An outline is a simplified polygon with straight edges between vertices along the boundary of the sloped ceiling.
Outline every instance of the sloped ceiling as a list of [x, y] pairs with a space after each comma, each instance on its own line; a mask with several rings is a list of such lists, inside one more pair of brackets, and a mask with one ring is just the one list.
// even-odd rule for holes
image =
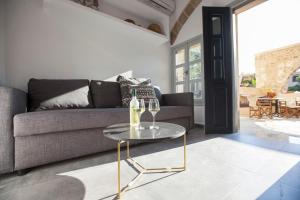
[[227, 6], [235, 2], [241, 2], [246, 0], [203, 0], [203, 5], [208, 6]]

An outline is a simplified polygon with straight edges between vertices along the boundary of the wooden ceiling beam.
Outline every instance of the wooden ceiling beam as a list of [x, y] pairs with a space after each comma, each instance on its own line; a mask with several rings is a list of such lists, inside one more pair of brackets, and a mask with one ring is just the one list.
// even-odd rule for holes
[[177, 37], [183, 26], [191, 15], [192, 15], [193, 12], [202, 1], [203, 0], [190, 0], [189, 2], [183, 10], [179, 17], [175, 23], [171, 31], [170, 36], [171, 40], [171, 44], [174, 44], [175, 40], [176, 42]]

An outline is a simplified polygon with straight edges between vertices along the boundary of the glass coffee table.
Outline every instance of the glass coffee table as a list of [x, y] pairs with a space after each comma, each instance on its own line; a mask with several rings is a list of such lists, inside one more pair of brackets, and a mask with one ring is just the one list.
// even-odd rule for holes
[[[175, 124], [162, 122], [156, 122], [156, 126], [160, 127], [157, 129], [152, 129], [148, 128], [153, 124], [150, 122], [142, 122], [140, 126], [144, 128], [140, 130], [130, 127], [129, 123], [125, 123], [112, 125], [104, 129], [103, 132], [104, 136], [110, 139], [114, 140], [118, 142], [117, 147], [118, 171], [118, 183], [117, 187], [118, 189], [117, 198], [121, 198], [122, 195], [144, 174], [152, 173], [177, 172], [184, 171], [186, 168], [186, 131], [184, 127]], [[178, 137], [183, 137], [184, 142], [183, 143], [183, 166], [179, 167], [152, 168], [146, 168], [133, 159], [130, 155], [130, 142], [147, 142], [163, 141], [161, 140], [180, 138]], [[121, 189], [120, 181], [121, 177], [120, 161], [121, 161], [121, 143], [127, 143], [127, 157], [126, 161], [135, 169], [140, 173], [129, 183]]]

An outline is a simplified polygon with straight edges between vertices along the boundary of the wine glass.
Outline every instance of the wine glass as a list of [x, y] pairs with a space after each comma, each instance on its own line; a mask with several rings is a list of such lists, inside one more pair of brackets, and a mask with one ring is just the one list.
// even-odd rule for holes
[[139, 122], [138, 129], [141, 130], [145, 128], [141, 126], [141, 117], [142, 115], [145, 111], [145, 104], [144, 99], [138, 99], [139, 105], [138, 109], [137, 110], [138, 115], [139, 119]]
[[150, 99], [149, 104], [149, 113], [150, 111], [153, 117], [153, 123], [151, 127], [150, 125], [150, 129], [159, 129], [159, 127], [157, 126], [155, 126], [155, 117], [157, 113], [158, 112], [160, 111], [160, 107], [159, 102], [157, 99]]

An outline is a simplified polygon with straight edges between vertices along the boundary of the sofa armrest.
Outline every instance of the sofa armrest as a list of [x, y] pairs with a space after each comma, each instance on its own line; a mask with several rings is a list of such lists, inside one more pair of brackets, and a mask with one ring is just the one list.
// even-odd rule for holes
[[194, 127], [194, 97], [193, 93], [189, 92], [187, 93], [180, 93], [168, 94], [164, 94], [162, 95], [164, 103], [167, 106], [186, 106], [191, 107], [191, 115], [189, 118], [189, 124], [188, 131], [192, 128]]
[[0, 174], [3, 173], [10, 172], [14, 170], [14, 147], [13, 124], [13, 117], [17, 114], [26, 112], [27, 98], [27, 94], [23, 91], [17, 89], [5, 87], [0, 87]]
[[163, 99], [164, 102], [166, 106], [194, 106], [194, 102], [193, 93], [189, 92], [187, 93], [182, 93], [164, 94], [162, 95]]

